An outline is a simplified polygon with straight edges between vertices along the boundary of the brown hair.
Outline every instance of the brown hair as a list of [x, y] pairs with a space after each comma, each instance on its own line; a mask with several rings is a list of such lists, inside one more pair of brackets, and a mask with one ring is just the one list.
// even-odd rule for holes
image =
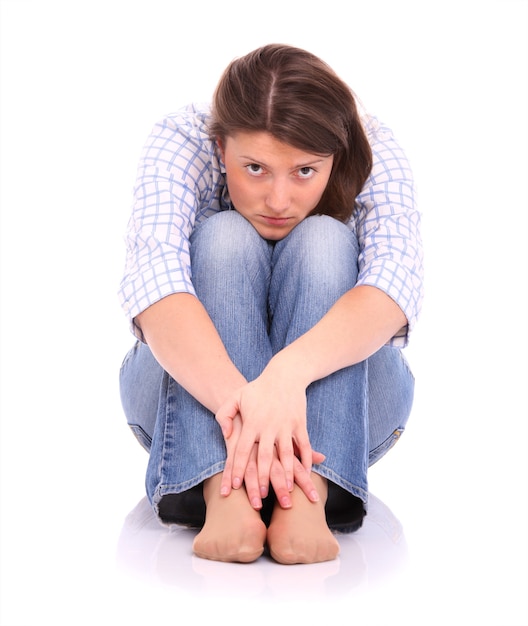
[[325, 62], [309, 52], [286, 45], [272, 44], [260, 48], [230, 63], [219, 82], [214, 95], [210, 131], [211, 137], [222, 141], [239, 131], [266, 131], [281, 141], [304, 151], [322, 155], [334, 155], [333, 169], [327, 186], [319, 203], [311, 214], [327, 214], [346, 223], [354, 209], [354, 200], [361, 190], [372, 168], [372, 153], [360, 119], [355, 99], [351, 90]]

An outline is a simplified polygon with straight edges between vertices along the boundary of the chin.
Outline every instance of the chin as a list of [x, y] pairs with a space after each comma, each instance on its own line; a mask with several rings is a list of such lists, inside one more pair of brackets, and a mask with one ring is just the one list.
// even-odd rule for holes
[[279, 241], [285, 238], [294, 229], [297, 224], [290, 224], [282, 228], [263, 225], [259, 223], [260, 224], [253, 224], [255, 229], [261, 237], [267, 240], [272, 241]]
[[275, 242], [283, 239], [290, 233], [292, 229], [290, 229], [283, 231], [279, 231], [276, 229], [268, 229], [270, 230], [263, 231], [259, 230], [259, 235], [266, 240]]

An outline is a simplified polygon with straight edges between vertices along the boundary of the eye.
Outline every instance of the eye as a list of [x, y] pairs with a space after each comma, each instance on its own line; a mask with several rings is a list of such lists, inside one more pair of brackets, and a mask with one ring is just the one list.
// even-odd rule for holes
[[249, 174], [255, 176], [261, 175], [263, 173], [263, 169], [259, 164], [255, 163], [252, 163], [245, 166]]
[[311, 167], [303, 167], [299, 169], [297, 173], [300, 178], [305, 179], [312, 177], [315, 172], [315, 170]]

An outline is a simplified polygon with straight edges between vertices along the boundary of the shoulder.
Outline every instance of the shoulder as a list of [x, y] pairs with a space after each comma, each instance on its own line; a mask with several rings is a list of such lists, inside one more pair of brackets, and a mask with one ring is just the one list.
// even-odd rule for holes
[[220, 158], [216, 144], [209, 135], [210, 107], [206, 104], [190, 104], [161, 118], [153, 127], [144, 147], [140, 164], [143, 168], [153, 166], [162, 170], [176, 168], [187, 174], [190, 168], [185, 164], [192, 164], [193, 171], [196, 175], [206, 173], [211, 167], [221, 170], [219, 163]]
[[393, 138], [392, 130], [377, 117], [369, 113], [363, 112], [361, 119], [365, 132], [370, 142], [373, 143]]
[[363, 125], [373, 154], [373, 166], [370, 178], [370, 182], [378, 182], [390, 180], [403, 180], [412, 181], [413, 177], [410, 165], [407, 157], [403, 149], [393, 133], [392, 129], [373, 115], [364, 115], [362, 118]]
[[174, 112], [170, 113], [159, 120], [155, 125], [152, 134], [163, 134], [168, 137], [172, 135], [180, 135], [185, 137], [198, 143], [202, 143], [210, 141], [208, 130], [210, 115], [210, 107], [206, 104], [189, 104]]

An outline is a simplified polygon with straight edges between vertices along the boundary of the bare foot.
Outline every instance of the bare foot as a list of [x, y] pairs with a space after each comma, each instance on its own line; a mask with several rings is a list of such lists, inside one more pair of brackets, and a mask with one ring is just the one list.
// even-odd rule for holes
[[335, 559], [339, 553], [339, 544], [327, 525], [324, 508], [327, 496], [327, 481], [313, 472], [311, 477], [320, 496], [320, 501], [316, 503], [310, 502], [296, 485], [291, 495], [293, 506], [289, 509], [283, 509], [276, 505], [273, 512], [267, 535], [268, 546], [273, 559], [282, 564], [316, 563]]
[[226, 497], [220, 495], [220, 488], [221, 474], [217, 474], [204, 482], [203, 492], [206, 505], [206, 517], [204, 526], [194, 540], [193, 551], [199, 557], [212, 560], [230, 562], [251, 562], [259, 558], [263, 552], [266, 534], [266, 527], [259, 514], [249, 503], [245, 489], [233, 490], [230, 495]]

